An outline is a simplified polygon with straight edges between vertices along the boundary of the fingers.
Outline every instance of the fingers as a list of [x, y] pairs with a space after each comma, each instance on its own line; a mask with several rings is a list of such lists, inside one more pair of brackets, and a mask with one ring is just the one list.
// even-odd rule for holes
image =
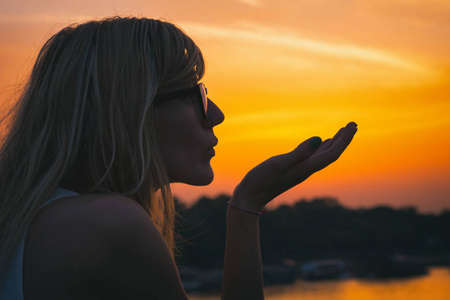
[[286, 171], [304, 161], [314, 154], [315, 150], [319, 148], [322, 143], [321, 137], [313, 137], [308, 139], [303, 142], [292, 151], [291, 152], [274, 157], [282, 170]]
[[[357, 129], [357, 123], [351, 122], [339, 130], [332, 139], [328, 139], [323, 142], [319, 137], [313, 137], [303, 142], [295, 149], [291, 152], [274, 157], [273, 158], [277, 163], [280, 168], [280, 171], [285, 172], [296, 166], [314, 155], [314, 157], [318, 156], [318, 159], [313, 159], [306, 164], [312, 167], [311, 171], [314, 172], [323, 168], [327, 165], [338, 159], [340, 155], [345, 149], [351, 141]], [[319, 155], [323, 153], [327, 155]]]
[[328, 139], [324, 141], [320, 147], [315, 153], [315, 155], [316, 155], [331, 148], [336, 141], [341, 137], [348, 128], [353, 127], [357, 127], [357, 124], [354, 122], [350, 122], [344, 127], [339, 130], [332, 139]]
[[332, 139], [326, 139], [326, 140], [322, 142], [322, 143], [315, 153], [314, 154], [314, 155], [318, 155], [317, 154], [326, 150], [330, 148], [332, 144]]
[[325, 146], [323, 150], [314, 154], [314, 157], [311, 157], [309, 164], [314, 172], [324, 168], [333, 162], [337, 160], [351, 142], [354, 136], [357, 131], [357, 125], [352, 122], [347, 125], [346, 127], [341, 129]]
[[331, 139], [325, 140], [317, 150], [307, 159], [301, 162], [291, 169], [289, 173], [283, 178], [284, 180], [283, 188], [287, 189], [298, 184], [306, 179], [311, 175], [327, 166], [338, 159], [350, 143], [357, 130], [356, 124], [352, 122], [345, 127], [340, 129], [336, 135]]

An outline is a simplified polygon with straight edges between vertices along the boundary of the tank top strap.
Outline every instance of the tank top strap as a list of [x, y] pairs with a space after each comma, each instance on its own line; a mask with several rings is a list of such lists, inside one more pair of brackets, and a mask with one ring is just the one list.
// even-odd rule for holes
[[[4, 277], [0, 278], [0, 299], [17, 300], [24, 300], [23, 287], [23, 259], [26, 236], [28, 231], [28, 227], [20, 242], [14, 254], [10, 265]], [[57, 188], [45, 203], [39, 207], [39, 210], [43, 209], [46, 206], [58, 199], [70, 196], [78, 196], [79, 194], [75, 192], [65, 189], [61, 188]]]
[[78, 196], [81, 194], [62, 188], [57, 187], [55, 190], [49, 198], [39, 209], [40, 210], [42, 209], [46, 206], [58, 199], [71, 196]]

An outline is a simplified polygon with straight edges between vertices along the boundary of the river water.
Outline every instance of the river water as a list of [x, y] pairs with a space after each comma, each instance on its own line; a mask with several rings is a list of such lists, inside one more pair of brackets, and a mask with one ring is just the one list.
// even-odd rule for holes
[[[307, 300], [411, 300], [450, 300], [450, 268], [435, 267], [429, 269], [429, 274], [423, 276], [406, 279], [374, 280], [376, 279], [353, 279], [321, 281], [312, 282], [308, 281], [298, 280], [292, 285], [268, 286], [265, 290], [265, 300], [292, 300], [296, 299]], [[220, 294], [211, 295], [203, 294], [189, 294], [189, 300], [215, 300], [220, 299]]]

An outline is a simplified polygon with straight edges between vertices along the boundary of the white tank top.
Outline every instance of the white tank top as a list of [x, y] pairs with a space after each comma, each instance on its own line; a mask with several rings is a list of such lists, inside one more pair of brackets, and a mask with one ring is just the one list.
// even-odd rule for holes
[[[27, 229], [20, 242], [15, 252], [12, 257], [12, 261], [5, 275], [0, 282], [0, 299], [9, 300], [24, 300], [23, 291], [23, 259], [25, 242], [28, 230]], [[39, 208], [40, 210], [52, 202], [58, 199], [70, 196], [78, 196], [79, 194], [72, 191], [66, 190], [61, 188], [57, 188], [46, 203]]]

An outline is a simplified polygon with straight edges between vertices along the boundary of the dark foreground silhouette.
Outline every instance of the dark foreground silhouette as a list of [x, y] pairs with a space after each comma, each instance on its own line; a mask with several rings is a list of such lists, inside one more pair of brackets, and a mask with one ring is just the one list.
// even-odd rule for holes
[[[421, 214], [413, 207], [396, 209], [384, 206], [367, 209], [350, 209], [341, 205], [335, 198], [318, 198], [310, 201], [301, 200], [290, 206], [281, 206], [274, 210], [269, 211], [261, 217], [260, 223], [262, 256], [265, 263], [265, 279], [270, 278], [274, 274], [284, 274], [287, 266], [297, 266], [295, 273], [301, 270], [300, 266], [312, 266], [316, 269], [321, 267], [325, 278], [342, 276], [344, 271], [353, 276], [369, 276], [381, 278], [412, 276], [425, 273], [427, 265], [450, 265], [450, 211], [445, 211], [438, 215]], [[179, 236], [178, 246], [179, 250], [178, 263], [182, 268], [218, 270], [222, 267], [225, 236], [226, 212], [229, 196], [221, 195], [214, 199], [203, 197], [189, 208], [179, 201], [175, 201], [179, 216], [177, 227]], [[314, 273], [304, 272], [304, 279], [314, 279]], [[214, 276], [214, 272], [207, 276]], [[286, 267], [279, 270], [280, 266]]]

